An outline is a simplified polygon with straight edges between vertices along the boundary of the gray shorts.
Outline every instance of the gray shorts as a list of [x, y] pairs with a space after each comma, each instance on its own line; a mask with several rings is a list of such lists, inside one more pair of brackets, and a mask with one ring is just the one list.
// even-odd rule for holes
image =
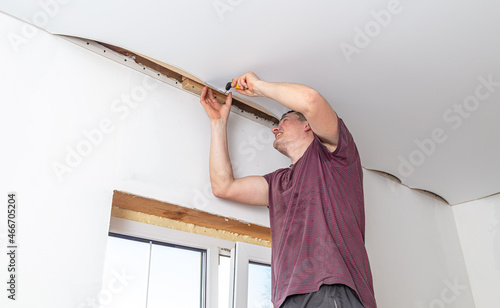
[[322, 308], [326, 307], [341, 308], [364, 308], [354, 291], [346, 285], [340, 284], [334, 284], [332, 285], [322, 285], [318, 291], [305, 294], [299, 294], [288, 296], [280, 308]]

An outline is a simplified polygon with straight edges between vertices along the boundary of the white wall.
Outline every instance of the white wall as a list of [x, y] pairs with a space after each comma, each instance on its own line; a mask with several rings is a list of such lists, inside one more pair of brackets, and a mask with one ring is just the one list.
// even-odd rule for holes
[[[5, 39], [9, 33], [20, 30], [21, 23], [0, 14], [2, 68], [1, 73], [2, 145], [8, 145], [8, 150], [2, 150], [2, 193], [4, 197], [11, 190], [17, 192], [19, 200], [18, 219], [18, 239], [19, 243], [17, 299], [15, 303], [6, 299], [5, 289], [0, 298], [1, 307], [75, 307], [87, 297], [94, 297], [99, 290], [102, 261], [105, 244], [114, 166], [111, 162], [114, 155], [116, 138], [112, 136], [96, 149], [59, 182], [51, 165], [64, 160], [66, 146], [73, 147], [82, 139], [82, 130], [96, 126], [95, 115], [103, 112], [110, 93], [106, 93], [105, 81], [119, 78], [117, 72], [109, 69], [111, 65], [105, 61], [96, 60], [87, 53], [44, 33], [38, 35], [23, 49], [16, 52]], [[6, 281], [6, 268], [2, 266], [1, 275], [2, 281]], [[6, 264], [5, 254], [1, 253], [1, 265]], [[2, 222], [2, 236], [6, 231]]]
[[445, 307], [470, 308], [474, 305], [453, 215], [452, 207], [438, 200], [401, 185], [387, 178], [369, 171], [364, 171], [366, 209], [366, 241], [374, 278], [376, 297], [380, 307], [405, 307], [412, 308]]
[[500, 265], [500, 196], [499, 194], [486, 198], [454, 206], [453, 208], [457, 225], [458, 232], [461, 242], [470, 282], [476, 303], [476, 308], [481, 308], [498, 307], [500, 302]]
[[[212, 193], [209, 179], [208, 164], [210, 137], [210, 127], [209, 120], [199, 101], [199, 97], [179, 90], [169, 85], [159, 84], [157, 89], [151, 92], [148, 100], [143, 102], [127, 117], [123, 127], [124, 133], [121, 141], [119, 165], [118, 171], [120, 180], [116, 188], [157, 199], [222, 215], [241, 219], [269, 227], [268, 208], [239, 205], [215, 198]], [[236, 176], [268, 173], [279, 167], [289, 166], [289, 160], [272, 148], [274, 136], [269, 128], [232, 113], [229, 120], [228, 133], [230, 151]]]
[[[268, 226], [267, 209], [233, 204], [214, 198], [208, 188], [209, 122], [196, 97], [167, 85], [155, 82], [138, 73], [58, 38], [39, 31], [15, 48], [8, 39], [0, 40], [1, 70], [1, 126], [3, 150], [2, 173], [8, 175], [1, 178], [4, 197], [11, 189], [19, 194], [19, 240], [20, 244], [18, 302], [7, 301], [5, 296], [0, 296], [0, 305], [8, 307], [91, 307], [92, 300], [98, 300], [109, 219], [112, 190], [117, 189]], [[376, 295], [381, 307], [442, 307], [474, 307], [451, 208], [416, 192], [365, 170], [367, 228], [367, 244], [375, 280]], [[229, 125], [230, 153], [238, 167], [235, 175], [262, 174], [287, 165], [289, 161], [271, 148], [267, 128], [233, 114]], [[0, 37], [7, 38], [27, 30], [22, 22], [0, 14]], [[71, 165], [58, 177], [54, 171], [53, 162]], [[449, 287], [456, 282], [466, 288], [457, 294]], [[71, 156], [71, 151], [84, 152], [85, 156], [78, 160]], [[6, 269], [1, 266], [0, 279], [6, 280]], [[0, 264], [7, 264], [6, 254], [0, 254]], [[2, 226], [2, 247], [6, 232]], [[5, 212], [1, 211], [0, 220], [5, 221]]]
[[[262, 224], [267, 224], [267, 208], [236, 207], [227, 202], [216, 200], [208, 190], [208, 159], [209, 121], [196, 97], [148, 78], [139, 73], [43, 31], [32, 32], [24, 23], [0, 13], [0, 56], [1, 114], [2, 167], [1, 188], [6, 201], [8, 192], [15, 191], [18, 195], [18, 232], [19, 250], [17, 262], [19, 272], [16, 302], [7, 300], [6, 291], [0, 297], [0, 307], [92, 307], [92, 303], [98, 302], [113, 190], [120, 189], [174, 203], [194, 207]], [[238, 167], [237, 174], [248, 174], [251, 166], [259, 173], [269, 171], [286, 161], [280, 156], [261, 144], [269, 142], [268, 129], [261, 133], [262, 126], [234, 114], [230, 124], [231, 153], [240, 157], [238, 161], [252, 163]], [[0, 280], [7, 281], [7, 256], [4, 252], [0, 256]], [[0, 212], [2, 247], [6, 248], [6, 210]], [[257, 140], [249, 139], [257, 133]]]
[[[96, 299], [100, 289], [104, 253], [109, 220], [111, 198], [116, 179], [117, 128], [100, 139], [94, 135], [96, 146], [86, 142], [85, 132], [95, 131], [100, 121], [108, 112], [109, 104], [116, 95], [128, 89], [131, 75], [116, 69], [117, 65], [92, 54], [58, 38], [40, 31], [15, 48], [7, 38], [25, 31], [24, 24], [0, 13], [0, 52], [2, 59], [0, 73], [2, 120], [0, 126], [2, 146], [2, 194], [5, 199], [8, 191], [16, 191], [19, 201], [17, 235], [19, 243], [17, 301], [7, 300], [5, 288], [1, 292], [0, 307], [81, 307], [88, 300]], [[79, 147], [86, 156], [79, 161], [76, 156], [71, 158], [64, 174], [59, 179], [53, 169], [54, 162], [65, 166], [67, 154]], [[2, 282], [6, 281], [6, 256], [4, 252], [0, 256], [1, 269], [0, 274]], [[5, 243], [5, 210], [1, 210], [2, 250]]]

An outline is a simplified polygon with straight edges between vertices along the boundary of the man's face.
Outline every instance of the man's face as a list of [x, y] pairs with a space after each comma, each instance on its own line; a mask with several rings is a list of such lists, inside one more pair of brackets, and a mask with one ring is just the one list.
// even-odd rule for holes
[[277, 127], [274, 127], [272, 130], [275, 136], [275, 140], [273, 143], [274, 148], [275, 148], [286, 156], [286, 148], [289, 143], [300, 138], [305, 131], [306, 123], [299, 120], [299, 116], [293, 112], [285, 115], [280, 121]]

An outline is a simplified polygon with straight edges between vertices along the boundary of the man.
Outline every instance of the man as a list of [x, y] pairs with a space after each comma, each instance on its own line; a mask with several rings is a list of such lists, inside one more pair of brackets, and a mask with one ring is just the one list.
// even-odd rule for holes
[[293, 110], [282, 117], [278, 126], [272, 129], [275, 136], [274, 147], [280, 152], [290, 158], [292, 165], [263, 176], [234, 177], [228, 152], [226, 128], [232, 100], [231, 92], [223, 106], [216, 101], [211, 90], [204, 88], [200, 101], [211, 121], [210, 176], [213, 193], [218, 197], [250, 205], [269, 206], [272, 238], [272, 300], [275, 307], [357, 307], [376, 308], [369, 262], [364, 244], [364, 205], [360, 159], [353, 139], [343, 122], [325, 99], [318, 92], [304, 85], [289, 83], [273, 83], [262, 81], [252, 72], [233, 79], [233, 85], [239, 84], [238, 93], [250, 96], [262, 96], [270, 98]]

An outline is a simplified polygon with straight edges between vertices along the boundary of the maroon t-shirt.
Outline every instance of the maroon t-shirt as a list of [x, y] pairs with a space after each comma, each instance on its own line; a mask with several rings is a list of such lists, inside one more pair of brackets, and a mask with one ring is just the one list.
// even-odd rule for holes
[[376, 308], [371, 272], [364, 242], [365, 223], [362, 170], [359, 155], [353, 139], [342, 120], [339, 117], [339, 138], [336, 150], [331, 152], [324, 146], [315, 134], [313, 141], [301, 158], [289, 168], [280, 169], [264, 176], [269, 184], [269, 204], [272, 241], [272, 301], [275, 307], [279, 307], [288, 295], [316, 292], [322, 284], [345, 284], [354, 290], [366, 308]]

